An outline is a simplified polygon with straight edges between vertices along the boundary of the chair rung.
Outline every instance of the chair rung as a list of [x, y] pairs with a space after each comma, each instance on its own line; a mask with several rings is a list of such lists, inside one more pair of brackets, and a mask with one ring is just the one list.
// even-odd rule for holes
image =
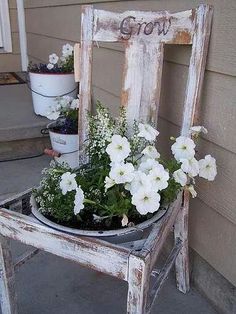
[[168, 277], [168, 275], [180, 251], [183, 245], [182, 241], [178, 238], [165, 263], [163, 267], [160, 272], [158, 269], [154, 269], [152, 273], [150, 274], [155, 277], [156, 277], [149, 294], [149, 300], [150, 300], [147, 306], [147, 313], [150, 313], [151, 309], [156, 297], [158, 294], [163, 284]]
[[35, 250], [28, 251], [24, 253], [19, 257], [14, 265], [14, 269], [16, 270], [26, 262], [40, 252], [40, 250], [38, 249], [33, 249]]

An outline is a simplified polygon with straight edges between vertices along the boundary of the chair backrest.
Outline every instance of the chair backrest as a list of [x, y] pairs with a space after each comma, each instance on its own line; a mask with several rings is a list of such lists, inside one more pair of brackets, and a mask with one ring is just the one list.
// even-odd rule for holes
[[87, 111], [91, 111], [91, 94], [92, 54], [93, 42], [120, 42], [124, 44], [125, 48], [125, 60], [123, 72], [123, 79], [121, 95], [121, 105], [127, 107], [127, 116], [128, 122], [141, 119], [145, 122], [150, 122], [155, 125], [157, 123], [161, 84], [164, 44], [181, 44], [192, 45], [192, 49], [184, 105], [181, 134], [187, 136], [189, 135], [189, 129], [196, 120], [204, 73], [209, 39], [212, 15], [212, 7], [207, 5], [201, 5], [195, 9], [174, 13], [173, 14], [166, 11], [155, 12], [139, 11], [126, 11], [122, 13], [117, 13], [101, 10], [94, 9], [93, 6], [87, 5], [82, 7], [81, 45], [80, 56], [80, 107], [79, 126], [80, 148], [87, 136]]

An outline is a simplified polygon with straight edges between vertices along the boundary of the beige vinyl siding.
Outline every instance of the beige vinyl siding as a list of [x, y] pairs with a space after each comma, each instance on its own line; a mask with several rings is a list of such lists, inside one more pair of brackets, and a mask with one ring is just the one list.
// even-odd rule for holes
[[[197, 186], [198, 198], [191, 201], [190, 226], [190, 246], [195, 250], [217, 270], [236, 286], [236, 253], [235, 249], [236, 237], [236, 104], [236, 43], [235, 39], [236, 29], [236, 0], [210, 0], [205, 2], [214, 6], [213, 25], [201, 104], [201, 122], [210, 132], [201, 139], [198, 153], [199, 158], [209, 153], [216, 157], [218, 166], [218, 175], [214, 183], [198, 180]], [[123, 11], [128, 9], [143, 10], [169, 10], [173, 12], [192, 8], [205, 1], [196, 0], [118, 1], [40, 0], [25, 0], [28, 47], [30, 58], [34, 60], [42, 60], [47, 61], [48, 54], [52, 52], [60, 53], [61, 45], [67, 42], [78, 42], [80, 38], [80, 14], [81, 4], [93, 3], [96, 8], [114, 11]], [[184, 96], [184, 83], [186, 82], [190, 52], [190, 47], [184, 46], [166, 46], [162, 97], [159, 122], [159, 128], [162, 132], [158, 143], [160, 150], [167, 154], [169, 153], [169, 147], [168, 136], [178, 133]], [[93, 73], [93, 98], [101, 100], [111, 107], [115, 115], [118, 111], [122, 69], [124, 60], [123, 47], [119, 44], [105, 44], [99, 43], [99, 48], [94, 48]]]
[[15, 0], [11, 0], [10, 2], [9, 0], [10, 22], [11, 27], [12, 43], [13, 49], [12, 53], [0, 53], [0, 72], [15, 71], [19, 71], [21, 70], [20, 51], [19, 36], [17, 15], [16, 2]]

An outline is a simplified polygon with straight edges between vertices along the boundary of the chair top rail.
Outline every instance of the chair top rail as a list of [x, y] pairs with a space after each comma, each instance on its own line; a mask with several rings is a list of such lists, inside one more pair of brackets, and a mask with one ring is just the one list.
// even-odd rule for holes
[[135, 40], [149, 42], [160, 42], [168, 44], [192, 44], [192, 37], [194, 30], [194, 23], [195, 9], [185, 11], [176, 13], [171, 13], [167, 11], [152, 12], [146, 11], [127, 11], [120, 13], [116, 13], [108, 11], [94, 9], [94, 14], [93, 41], [116, 42], [134, 41]]

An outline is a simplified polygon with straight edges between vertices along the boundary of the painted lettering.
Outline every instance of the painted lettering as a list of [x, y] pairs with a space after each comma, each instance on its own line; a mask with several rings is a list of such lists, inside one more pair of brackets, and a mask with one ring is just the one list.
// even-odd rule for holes
[[131, 36], [135, 35], [137, 36], [143, 34], [147, 36], [153, 34], [157, 34], [159, 37], [162, 33], [164, 36], [169, 32], [171, 25], [171, 17], [169, 18], [160, 18], [160, 19], [147, 22], [147, 21], [140, 22], [136, 22], [136, 18], [133, 16], [129, 16], [125, 18], [121, 22], [120, 26], [120, 30], [121, 34], [124, 39], [130, 39]]

